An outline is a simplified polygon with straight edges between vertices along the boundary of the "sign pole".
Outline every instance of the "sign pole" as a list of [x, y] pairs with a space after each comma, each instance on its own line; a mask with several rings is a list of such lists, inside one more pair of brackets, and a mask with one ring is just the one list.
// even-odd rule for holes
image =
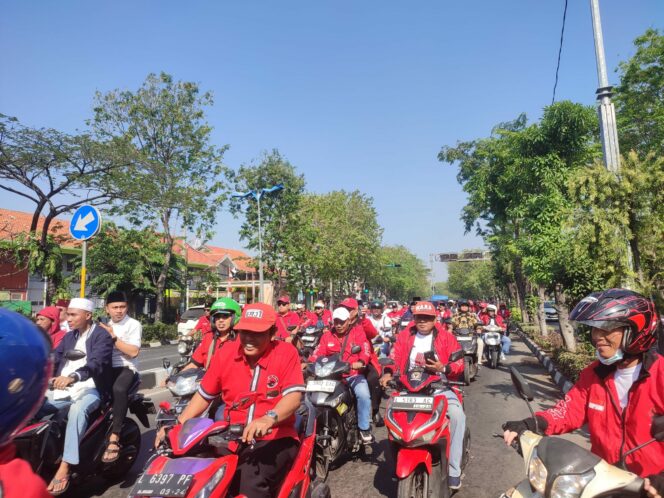
[[81, 276], [81, 280], [80, 297], [83, 298], [85, 297], [86, 267], [87, 247], [87, 242], [85, 239], [82, 244], [82, 257]]

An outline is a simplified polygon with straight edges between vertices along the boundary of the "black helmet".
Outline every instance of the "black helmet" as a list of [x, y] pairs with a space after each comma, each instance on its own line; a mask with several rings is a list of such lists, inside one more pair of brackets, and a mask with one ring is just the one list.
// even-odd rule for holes
[[459, 299], [457, 302], [457, 306], [459, 307], [465, 305], [465, 306], [469, 306], [468, 300], [464, 299]]
[[370, 309], [382, 309], [383, 307], [383, 306], [382, 302], [378, 301], [372, 301], [370, 305]]

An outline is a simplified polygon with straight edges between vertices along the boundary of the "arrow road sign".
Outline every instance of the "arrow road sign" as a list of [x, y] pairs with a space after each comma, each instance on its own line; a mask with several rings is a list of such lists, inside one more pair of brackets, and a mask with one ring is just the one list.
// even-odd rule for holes
[[85, 205], [77, 209], [72, 218], [69, 229], [71, 235], [74, 239], [84, 241], [89, 239], [95, 235], [99, 230], [101, 225], [101, 217], [99, 212], [94, 206]]

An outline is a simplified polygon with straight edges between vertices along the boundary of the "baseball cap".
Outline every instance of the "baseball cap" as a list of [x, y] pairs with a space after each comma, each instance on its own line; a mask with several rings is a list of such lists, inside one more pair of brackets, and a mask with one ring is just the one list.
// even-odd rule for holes
[[236, 330], [261, 333], [267, 331], [275, 325], [276, 321], [276, 311], [270, 306], [263, 303], [248, 304], [243, 309], [241, 317], [235, 328]]
[[350, 309], [357, 309], [359, 305], [357, 300], [353, 298], [345, 298], [339, 305], [339, 306]]
[[314, 308], [324, 308], [325, 306], [324, 302], [319, 300], [315, 303]]
[[413, 315], [423, 315], [436, 317], [436, 311], [432, 303], [425, 301], [419, 301], [415, 303], [413, 310]]
[[283, 295], [285, 296], [281, 296], [277, 299], [277, 303], [281, 303], [290, 304], [290, 300], [289, 296]]
[[347, 308], [343, 307], [339, 307], [334, 310], [333, 315], [333, 320], [339, 319], [340, 320], [345, 321], [349, 319], [350, 318], [350, 314]]
[[382, 302], [378, 301], [374, 301], [370, 303], [370, 308], [374, 309], [377, 308], [382, 308], [383, 306]]

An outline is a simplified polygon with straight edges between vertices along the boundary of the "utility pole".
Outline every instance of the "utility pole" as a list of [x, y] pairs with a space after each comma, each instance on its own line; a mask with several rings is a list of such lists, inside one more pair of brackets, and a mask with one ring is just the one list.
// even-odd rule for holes
[[612, 87], [608, 81], [602, 30], [599, 6], [599, 0], [590, 0], [593, 25], [594, 40], [596, 56], [598, 80], [599, 87], [596, 92], [599, 103], [598, 108], [603, 155], [606, 168], [612, 173], [617, 174], [620, 168], [620, 156], [615, 111], [614, 105], [611, 101]]

